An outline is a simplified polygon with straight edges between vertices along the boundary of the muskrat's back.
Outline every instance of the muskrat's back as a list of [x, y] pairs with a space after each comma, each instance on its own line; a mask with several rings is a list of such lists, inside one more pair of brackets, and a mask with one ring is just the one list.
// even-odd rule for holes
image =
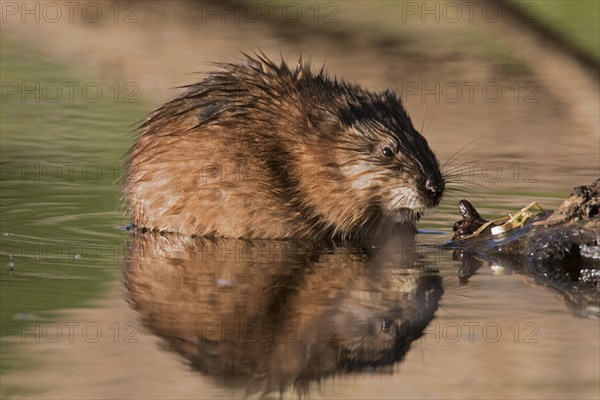
[[306, 63], [292, 69], [284, 63], [277, 65], [262, 56], [256, 59], [248, 57], [245, 63], [227, 64], [151, 114], [141, 128], [141, 134], [132, 149], [126, 175], [125, 197], [134, 224], [139, 227], [191, 235], [260, 238], [315, 238], [358, 235], [387, 222], [410, 222], [416, 220], [422, 212], [438, 204], [444, 188], [438, 162], [424, 139], [413, 127], [398, 98], [392, 92], [372, 93], [358, 87], [329, 79], [323, 72], [313, 73]]

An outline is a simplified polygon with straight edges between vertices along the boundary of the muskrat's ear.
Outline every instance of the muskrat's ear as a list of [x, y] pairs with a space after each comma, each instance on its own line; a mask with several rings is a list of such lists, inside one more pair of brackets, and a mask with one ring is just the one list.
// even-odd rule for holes
[[324, 125], [332, 125], [338, 122], [336, 115], [329, 110], [322, 108], [317, 107], [315, 108], [311, 108], [307, 115], [307, 123], [309, 128], [315, 128], [320, 127]]
[[215, 122], [222, 114], [226, 107], [223, 101], [219, 103], [210, 104], [200, 108], [200, 109], [197, 113], [198, 126], [202, 126], [210, 124], [211, 122]]

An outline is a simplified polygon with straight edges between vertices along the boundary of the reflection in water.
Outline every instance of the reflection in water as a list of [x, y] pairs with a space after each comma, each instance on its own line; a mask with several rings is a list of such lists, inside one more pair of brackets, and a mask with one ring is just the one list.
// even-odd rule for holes
[[455, 249], [452, 254], [453, 259], [461, 262], [458, 272], [458, 280], [461, 285], [466, 285], [471, 277], [476, 274], [481, 267], [488, 266], [494, 269], [495, 273], [501, 275], [508, 275], [516, 272], [531, 279], [537, 285], [546, 287], [563, 300], [566, 306], [573, 315], [580, 317], [600, 318], [600, 270], [597, 263], [578, 260], [567, 262], [549, 264], [539, 263], [526, 263], [513, 257], [504, 257], [482, 254], [470, 249]]
[[441, 278], [436, 272], [428, 271], [414, 250], [414, 236], [400, 233], [382, 247], [369, 249], [298, 241], [260, 241], [190, 238], [149, 233], [133, 233], [125, 281], [131, 302], [141, 314], [144, 323], [201, 372], [216, 378], [225, 385], [242, 387], [249, 392], [283, 392], [291, 387], [301, 394], [307, 394], [310, 383], [336, 373], [368, 371], [390, 371], [393, 364], [403, 358], [413, 340], [419, 337], [434, 315], [442, 292]]

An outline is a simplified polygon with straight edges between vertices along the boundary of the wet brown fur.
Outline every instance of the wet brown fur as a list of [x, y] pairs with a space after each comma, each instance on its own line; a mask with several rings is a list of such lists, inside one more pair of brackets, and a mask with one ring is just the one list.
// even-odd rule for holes
[[[141, 126], [141, 134], [132, 148], [126, 174], [125, 199], [134, 224], [139, 227], [190, 235], [259, 238], [315, 238], [360, 235], [365, 231], [378, 228], [387, 220], [413, 221], [424, 211], [437, 205], [443, 189], [443, 181], [437, 160], [424, 139], [414, 128], [396, 95], [389, 91], [375, 93], [330, 78], [323, 72], [313, 72], [308, 64], [300, 62], [296, 68], [291, 68], [284, 62], [278, 65], [262, 56], [248, 57], [244, 63], [221, 64], [219, 71], [211, 73], [200, 83], [189, 86], [185, 93], [154, 111]], [[405, 199], [398, 196], [398, 188], [412, 188], [415, 196]], [[433, 197], [427, 195], [426, 181], [433, 182], [439, 193]], [[395, 153], [391, 159], [382, 156], [382, 147], [391, 147]]]

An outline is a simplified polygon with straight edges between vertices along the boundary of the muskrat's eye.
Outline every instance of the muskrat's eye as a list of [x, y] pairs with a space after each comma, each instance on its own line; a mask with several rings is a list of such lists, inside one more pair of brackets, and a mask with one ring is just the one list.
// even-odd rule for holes
[[387, 158], [392, 158], [394, 155], [394, 153], [392, 149], [388, 147], [384, 147], [382, 150], [382, 155]]
[[389, 333], [392, 329], [394, 325], [394, 321], [391, 319], [383, 319], [381, 322], [381, 328], [382, 332], [387, 333]]

